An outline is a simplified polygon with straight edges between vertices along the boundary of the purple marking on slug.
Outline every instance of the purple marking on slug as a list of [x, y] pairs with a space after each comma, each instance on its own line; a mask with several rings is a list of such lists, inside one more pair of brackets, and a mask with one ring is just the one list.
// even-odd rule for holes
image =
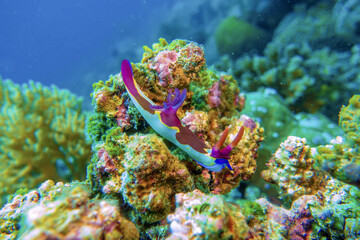
[[231, 157], [229, 156], [232, 150], [232, 148], [228, 145], [222, 149], [217, 150], [213, 148], [211, 153], [210, 155], [215, 158], [223, 158], [228, 159]]
[[155, 113], [154, 109], [151, 108], [151, 103], [147, 101], [144, 97], [141, 96], [138, 90], [135, 85], [135, 81], [133, 77], [132, 68], [130, 62], [127, 60], [123, 60], [121, 66], [121, 72], [123, 81], [128, 91], [136, 100], [141, 106], [142, 108], [151, 114]]
[[123, 60], [121, 66], [121, 72], [123, 81], [130, 93], [136, 98], [139, 94], [134, 82], [133, 77], [132, 68], [130, 62], [127, 60]]
[[[179, 127], [181, 126], [181, 122], [178, 118], [176, 114], [177, 111], [181, 106], [185, 100], [187, 91], [184, 89], [181, 94], [179, 90], [180, 89], [175, 88], [175, 93], [172, 93], [172, 91], [169, 91], [169, 93], [167, 97], [167, 102], [164, 102], [163, 106], [150, 106], [150, 108], [156, 110], [161, 111], [160, 116], [162, 122], [166, 125], [170, 127]], [[173, 94], [174, 98], [172, 99]]]

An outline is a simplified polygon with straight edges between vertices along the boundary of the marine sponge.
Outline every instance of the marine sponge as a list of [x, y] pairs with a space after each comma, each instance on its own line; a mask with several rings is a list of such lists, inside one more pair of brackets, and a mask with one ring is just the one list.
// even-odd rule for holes
[[1, 106], [0, 121], [0, 160], [0, 173], [2, 177], [0, 181], [0, 196], [13, 193], [17, 188], [31, 188], [49, 178], [55, 181], [77, 179], [84, 179], [86, 172], [86, 165], [89, 158], [91, 149], [85, 138], [84, 132], [85, 124], [85, 115], [82, 111], [82, 100], [66, 90], [61, 90], [53, 86], [51, 88], [45, 87], [38, 83], [31, 82], [22, 86], [17, 85], [8, 80], [4, 81], [0, 80], [0, 102]]

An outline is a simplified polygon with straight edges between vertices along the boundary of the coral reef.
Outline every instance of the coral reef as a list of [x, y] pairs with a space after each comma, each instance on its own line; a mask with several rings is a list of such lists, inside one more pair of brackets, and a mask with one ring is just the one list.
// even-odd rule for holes
[[167, 219], [170, 224], [170, 229], [171, 235], [165, 239], [171, 240], [180, 239], [229, 239], [247, 239], [249, 229], [241, 212], [239, 207], [225, 201], [221, 196], [213, 195], [207, 195], [195, 189], [194, 191], [186, 194], [182, 193], [176, 195], [176, 211], [172, 214], [168, 215]]
[[287, 45], [277, 45], [273, 42], [268, 44], [264, 52], [264, 56], [246, 56], [238, 59], [235, 65], [233, 71], [243, 89], [247, 91], [255, 91], [263, 86], [274, 88], [284, 99], [286, 105], [296, 112], [308, 112], [313, 113], [318, 112], [322, 113], [336, 121], [336, 116], [330, 113], [337, 112], [340, 107], [356, 92], [360, 85], [358, 68], [359, 64], [358, 57], [358, 46], [356, 45], [348, 52], [342, 52], [332, 51], [327, 47], [317, 50], [313, 50], [307, 43], [290, 43]]
[[356, 185], [356, 186], [360, 187], [360, 152], [359, 148], [360, 144], [360, 136], [359, 132], [360, 118], [360, 95], [354, 95], [349, 101], [349, 105], [341, 109], [339, 116], [339, 124], [346, 134], [342, 137], [338, 136], [327, 145], [317, 147], [315, 157], [316, 160], [321, 169], [327, 171], [334, 177], [344, 182]]
[[68, 193], [64, 192], [64, 196], [59, 197], [53, 201], [48, 201], [43, 204], [38, 204], [28, 210], [25, 214], [23, 222], [24, 226], [21, 230], [21, 234], [18, 239], [115, 239], [123, 239], [134, 240], [139, 239], [139, 234], [135, 225], [121, 216], [116, 203], [110, 203], [104, 200], [90, 200], [88, 191], [84, 188], [77, 186], [67, 190]]
[[52, 180], [47, 180], [39, 186], [39, 188], [33, 190], [23, 189], [18, 190], [16, 193], [8, 198], [8, 203], [4, 205], [0, 211], [0, 237], [4, 239], [16, 239], [19, 233], [20, 227], [20, 222], [21, 218], [26, 211], [37, 204], [39, 204], [54, 200], [54, 198], [60, 195], [63, 191], [71, 186], [76, 185], [75, 183], [70, 184], [59, 182], [55, 184]]
[[266, 42], [265, 40], [267, 35], [266, 32], [247, 22], [241, 19], [234, 17], [230, 17], [223, 20], [217, 27], [215, 33], [215, 39], [218, 50], [221, 55], [225, 54], [229, 54], [233, 57], [239, 56], [245, 52], [256, 49], [262, 51], [265, 46]]
[[333, 137], [344, 134], [341, 128], [320, 113], [313, 114], [303, 113], [294, 114], [286, 105], [283, 98], [279, 95], [275, 89], [267, 88], [261, 88], [254, 92], [247, 93], [245, 107], [242, 113], [247, 115], [258, 121], [268, 134], [261, 146], [271, 153], [275, 152], [281, 142], [285, 140], [290, 135], [306, 138], [307, 143], [311, 146], [315, 146], [328, 143]]
[[32, 188], [49, 178], [55, 181], [69, 181], [75, 179], [83, 180], [86, 174], [85, 169], [91, 154], [90, 144], [85, 140], [84, 132], [85, 124], [85, 115], [82, 111], [82, 100], [66, 90], [61, 90], [54, 86], [50, 88], [43, 86], [39, 83], [31, 82], [22, 86], [15, 84], [9, 80], [4, 81], [0, 79], [0, 102], [1, 106], [0, 113], [0, 159], [0, 173], [2, 177], [0, 181], [0, 195], [3, 201], [4, 195], [13, 193], [20, 188]]
[[[56, 183], [49, 179], [36, 189], [23, 188], [8, 197], [8, 202], [0, 211], [0, 238], [9, 239], [270, 239], [360, 239], [359, 127], [360, 95], [354, 95], [347, 106], [341, 108], [338, 128], [322, 113], [334, 109], [347, 97], [357, 89], [359, 76], [354, 66], [360, 66], [359, 45], [352, 46], [351, 52], [340, 53], [323, 48], [314, 51], [307, 45], [289, 44], [280, 48], [277, 44], [269, 44], [265, 51], [265, 56], [246, 56], [239, 60], [234, 72], [242, 81], [237, 82], [232, 75], [206, 67], [203, 48], [196, 43], [177, 39], [170, 43], [162, 39], [151, 47], [145, 47], [141, 62], [132, 64], [127, 60], [121, 74], [111, 76], [108, 80], [94, 83], [92, 97], [94, 108], [86, 120], [86, 129], [93, 153], [87, 169], [87, 178], [84, 182]], [[66, 178], [70, 173], [77, 179], [87, 168], [81, 157], [87, 156], [85, 139], [80, 132], [84, 119], [79, 101], [69, 93], [55, 88], [51, 90], [32, 83], [21, 88], [9, 82], [0, 81], [1, 125], [4, 132], [0, 134], [0, 156], [8, 160], [0, 172], [7, 178], [14, 170], [23, 182], [2, 186], [15, 189], [21, 186], [31, 188], [45, 178], [72, 180]], [[221, 153], [220, 144], [230, 146], [231, 154], [222, 153], [214, 157], [208, 151], [198, 153], [213, 157], [208, 165], [181, 145], [190, 146], [196, 137], [202, 145], [213, 146]], [[163, 114], [162, 108], [173, 109], [178, 125], [171, 125], [168, 116], [152, 119], [142, 111], [151, 109], [150, 116]], [[184, 128], [190, 139], [178, 138], [174, 141], [160, 130], [184, 134]], [[211, 163], [219, 159], [229, 163], [225, 169], [210, 169]], [[260, 177], [244, 184], [255, 175], [256, 166], [260, 164], [261, 175], [268, 183], [261, 186]], [[144, 99], [155, 104], [141, 108], [137, 104]], [[348, 0], [346, 4], [348, 10], [356, 4]], [[238, 85], [251, 92], [242, 94]], [[278, 196], [269, 187], [270, 183], [275, 186]], [[306, 109], [317, 114], [298, 113]], [[48, 163], [38, 159], [47, 155]], [[164, 128], [155, 128], [152, 121]], [[259, 150], [266, 134], [267, 139]], [[349, 65], [339, 66], [347, 61]], [[261, 160], [256, 158], [262, 153]]]
[[306, 144], [306, 139], [297, 137], [290, 136], [287, 140], [281, 143], [280, 147], [266, 165], [270, 169], [262, 171], [262, 176], [267, 182], [274, 183], [279, 187], [280, 196], [286, 205], [288, 205], [298, 198], [303, 195], [312, 195], [316, 193], [320, 190], [324, 190], [327, 177], [321, 172], [314, 169], [314, 160], [311, 152], [311, 148]]
[[[306, 144], [305, 139], [290, 136], [280, 147], [268, 164], [268, 169], [262, 172], [265, 180], [278, 185], [280, 196], [285, 202], [285, 206], [289, 206], [305, 196], [311, 197], [313, 200], [301, 204], [302, 206], [306, 205], [304, 215], [306, 223], [302, 223], [300, 227], [304, 227], [304, 229], [297, 229], [298, 222], [293, 226], [295, 233], [299, 231], [306, 231], [308, 235], [312, 239], [320, 239], [324, 238], [335, 239], [356, 239], [360, 237], [359, 225], [360, 217], [359, 211], [360, 205], [360, 190], [354, 186], [348, 185], [330, 176], [324, 171], [318, 168], [318, 164], [315, 159], [316, 149], [312, 149]], [[309, 220], [312, 224], [309, 228]], [[304, 221], [301, 218], [300, 222]], [[290, 226], [286, 223], [285, 226]]]
[[88, 171], [88, 180], [92, 187], [92, 191], [116, 199], [120, 197], [121, 202], [127, 206], [126, 213], [141, 229], [149, 235], [162, 231], [163, 225], [154, 226], [166, 218], [175, 208], [174, 195], [198, 189], [205, 193], [222, 194], [228, 192], [239, 185], [240, 181], [250, 179], [255, 172], [257, 151], [260, 143], [263, 139], [263, 129], [249, 117], [238, 113], [243, 108], [245, 97], [241, 95], [235, 80], [229, 75], [222, 75], [215, 71], [206, 68], [203, 49], [195, 43], [182, 40], [176, 40], [168, 44], [164, 39], [160, 39], [159, 43], [154, 44], [152, 48], [144, 47], [145, 52], [141, 63], [132, 65], [134, 78], [144, 94], [155, 103], [160, 105], [165, 100], [169, 90], [187, 88], [188, 92], [184, 103], [178, 111], [178, 117], [195, 135], [209, 146], [213, 146], [220, 136], [224, 127], [233, 124], [228, 133], [230, 137], [224, 144], [229, 144], [235, 137], [240, 128], [244, 125], [245, 131], [240, 143], [233, 149], [229, 161], [233, 169], [220, 172], [212, 172], [200, 166], [184, 152], [168, 141], [158, 136], [138, 112], [125, 89], [124, 84], [120, 75], [111, 76], [108, 81], [94, 84], [93, 103], [95, 108], [87, 123], [88, 135], [92, 140], [94, 153]]

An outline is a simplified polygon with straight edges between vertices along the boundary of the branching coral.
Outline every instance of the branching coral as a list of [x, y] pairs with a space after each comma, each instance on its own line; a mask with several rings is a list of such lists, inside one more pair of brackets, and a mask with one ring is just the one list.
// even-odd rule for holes
[[0, 123], [1, 130], [0, 135], [0, 174], [3, 176], [0, 181], [0, 196], [12, 193], [17, 189], [26, 187], [31, 188], [49, 178], [56, 181], [61, 180], [84, 179], [86, 173], [85, 169], [90, 153], [90, 145], [86, 142], [84, 134], [85, 118], [81, 108], [82, 100], [66, 90], [60, 90], [54, 86], [50, 88], [43, 86], [39, 83], [31, 82], [22, 86], [17, 85], [8, 80], [4, 81], [0, 80], [0, 102], [1, 106]]

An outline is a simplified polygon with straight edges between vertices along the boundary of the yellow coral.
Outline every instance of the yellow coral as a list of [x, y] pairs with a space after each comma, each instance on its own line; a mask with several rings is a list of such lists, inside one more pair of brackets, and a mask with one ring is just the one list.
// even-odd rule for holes
[[[16, 85], [9, 80], [5, 81], [0, 80], [0, 102], [2, 106], [0, 116], [0, 160], [0, 197], [10, 193], [20, 188], [31, 188], [49, 178], [56, 181], [75, 179], [83, 179], [86, 174], [86, 163], [90, 156], [90, 145], [86, 142], [84, 134], [85, 122], [85, 116], [82, 112], [81, 105], [82, 100], [66, 90], [60, 90], [54, 86], [50, 88], [44, 87], [39, 83], [31, 82], [22, 86]], [[61, 172], [59, 169], [66, 170]]]

